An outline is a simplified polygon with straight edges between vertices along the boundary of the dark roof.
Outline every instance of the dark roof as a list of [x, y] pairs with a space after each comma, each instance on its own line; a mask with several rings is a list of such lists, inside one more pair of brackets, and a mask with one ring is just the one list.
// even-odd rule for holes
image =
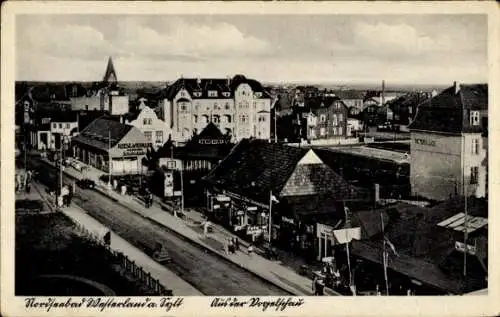
[[[192, 99], [203, 99], [212, 98], [216, 99], [233, 98], [236, 88], [243, 83], [247, 83], [252, 88], [253, 92], [259, 92], [263, 93], [262, 98], [271, 98], [258, 81], [246, 78], [242, 75], [237, 75], [232, 78], [225, 79], [217, 78], [205, 78], [201, 79], [193, 78], [180, 78], [168, 87], [163, 95], [167, 99], [172, 100], [181, 88], [185, 88], [190, 94]], [[212, 97], [208, 96], [208, 90], [214, 90], [218, 92], [218, 97]], [[227, 97], [222, 95], [223, 92], [227, 92], [231, 93]], [[194, 95], [194, 92], [198, 92], [202, 94], [199, 96]]]
[[71, 111], [38, 111], [35, 113], [35, 117], [40, 119], [45, 118], [51, 118], [51, 122], [76, 122], [77, 120], [77, 112]]
[[[111, 120], [102, 117], [95, 120], [76, 136], [71, 140], [75, 142], [80, 142], [93, 147], [103, 150], [108, 150], [109, 146], [114, 147], [133, 127], [129, 125], [119, 123], [119, 122]], [[111, 140], [108, 140], [110, 136]]]
[[252, 140], [244, 139], [238, 143], [224, 160], [205, 177], [206, 181], [216, 186], [228, 189], [237, 194], [241, 194], [267, 203], [270, 189], [275, 193], [280, 193], [300, 159], [307, 153], [307, 150], [271, 143], [261, 140]]
[[[245, 140], [239, 142], [222, 162], [206, 176], [205, 180], [213, 185], [262, 202], [268, 201], [270, 190], [276, 195], [293, 196], [308, 195], [321, 193], [331, 195], [337, 199], [359, 196], [359, 191], [345, 181], [325, 164], [305, 164], [297, 166], [298, 163], [304, 156], [310, 150], [292, 147], [280, 144], [271, 143], [261, 140]], [[295, 170], [297, 175], [307, 175], [307, 181], [304, 185], [299, 187], [289, 186], [285, 187]]]
[[475, 84], [473, 85], [460, 85], [458, 93], [455, 92], [456, 90], [455, 86], [449, 87], [436, 96], [426, 101], [419, 105], [415, 119], [408, 127], [412, 130], [432, 131], [448, 133], [473, 132], [481, 132], [483, 128], [481, 125], [476, 127], [471, 127], [467, 120], [466, 113], [467, 110], [488, 110], [488, 88], [487, 84]]
[[110, 80], [113, 75], [114, 79], [111, 82], [116, 82], [117, 78], [116, 72], [114, 67], [113, 62], [111, 57], [109, 57], [107, 66], [104, 77], [103, 78], [103, 82], [106, 83], [110, 82]]
[[305, 106], [304, 108], [313, 110], [321, 108], [327, 108], [331, 106], [337, 101], [341, 101], [342, 100], [338, 97], [313, 97], [309, 98], [305, 98]]
[[338, 201], [331, 194], [327, 193], [328, 194], [310, 195], [286, 196], [281, 198], [279, 202], [279, 211], [280, 215], [290, 218], [298, 218], [302, 220], [307, 220], [335, 226], [337, 224], [343, 224], [345, 218], [343, 209]]
[[98, 110], [93, 110], [95, 111], [76, 111], [74, 112], [78, 113], [78, 118], [79, 130], [81, 131], [83, 130], [96, 119], [101, 117], [107, 114], [107, 112]]
[[364, 97], [364, 92], [355, 90], [342, 90], [338, 91], [334, 91], [334, 94], [341, 99], [345, 100], [360, 99], [362, 100]]

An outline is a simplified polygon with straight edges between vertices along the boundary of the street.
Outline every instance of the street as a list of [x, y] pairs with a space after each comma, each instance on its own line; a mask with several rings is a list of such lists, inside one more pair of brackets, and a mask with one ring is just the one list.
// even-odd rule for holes
[[[138, 215], [131, 210], [113, 201], [93, 190], [84, 190], [77, 187], [75, 195], [72, 202], [83, 209], [91, 216], [112, 230], [117, 234], [138, 248], [143, 249], [154, 248], [156, 243], [161, 243], [170, 254], [173, 261], [165, 266], [183, 279], [193, 285], [205, 295], [236, 295], [240, 296], [251, 295], [288, 295], [288, 293], [250, 273], [230, 262], [215, 256], [196, 245]], [[53, 167], [43, 165], [52, 174], [57, 173]], [[70, 179], [65, 174], [63, 178], [65, 183], [71, 183]], [[36, 165], [40, 163], [32, 161]]]

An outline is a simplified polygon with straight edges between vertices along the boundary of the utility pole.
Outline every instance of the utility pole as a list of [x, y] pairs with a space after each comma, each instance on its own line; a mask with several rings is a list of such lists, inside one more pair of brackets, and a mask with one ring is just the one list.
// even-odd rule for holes
[[108, 189], [112, 188], [111, 187], [111, 174], [112, 162], [111, 151], [110, 153], [111, 147], [111, 136], [110, 129], [108, 129], [108, 166], [109, 171], [108, 172]]

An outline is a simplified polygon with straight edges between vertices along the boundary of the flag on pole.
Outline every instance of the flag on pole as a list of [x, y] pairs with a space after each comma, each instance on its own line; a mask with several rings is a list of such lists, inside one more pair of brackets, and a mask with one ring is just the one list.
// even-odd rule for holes
[[389, 247], [393, 253], [395, 255], [399, 257], [399, 254], [397, 252], [395, 247], [390, 241], [387, 237], [388, 236], [384, 236], [384, 240], [385, 242]]
[[279, 203], [279, 200], [275, 197], [277, 196], [274, 196], [271, 192], [271, 202], [274, 203]]

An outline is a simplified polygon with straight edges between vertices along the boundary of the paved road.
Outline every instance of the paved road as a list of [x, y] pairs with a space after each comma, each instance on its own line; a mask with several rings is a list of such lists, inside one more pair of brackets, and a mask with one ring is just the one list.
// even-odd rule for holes
[[[200, 247], [171, 232], [170, 232], [100, 194], [96, 191], [77, 188], [73, 202], [85, 210], [94, 218], [108, 227], [130, 243], [142, 249], [152, 248], [157, 242], [162, 243], [169, 252], [173, 262], [165, 266], [174, 273], [194, 286], [206, 295], [233, 295], [238, 296], [261, 295], [290, 295], [273, 285], [248, 272], [236, 265], [206, 252]], [[55, 173], [55, 169], [46, 165], [45, 166], [51, 173]], [[64, 176], [64, 181], [70, 183], [70, 179]], [[40, 162], [31, 162], [35, 164], [40, 164]]]

